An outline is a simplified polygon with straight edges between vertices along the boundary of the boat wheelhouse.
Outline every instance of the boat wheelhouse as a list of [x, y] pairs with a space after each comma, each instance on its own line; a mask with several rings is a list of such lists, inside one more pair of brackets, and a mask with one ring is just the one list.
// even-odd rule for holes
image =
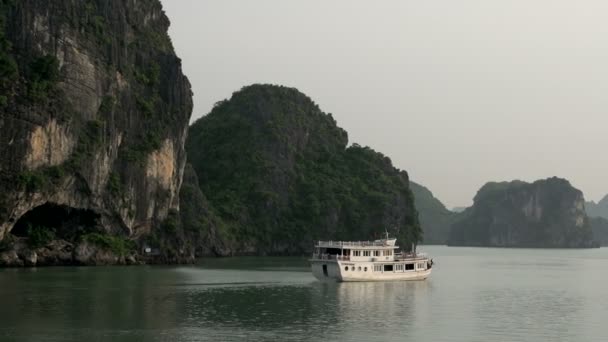
[[391, 239], [387, 238], [373, 241], [318, 241], [315, 245], [313, 255], [310, 261], [313, 275], [320, 280], [332, 280], [344, 282], [355, 281], [389, 281], [412, 280], [424, 280], [430, 275], [433, 262], [425, 254], [399, 252], [399, 248], [396, 244], [396, 239]]

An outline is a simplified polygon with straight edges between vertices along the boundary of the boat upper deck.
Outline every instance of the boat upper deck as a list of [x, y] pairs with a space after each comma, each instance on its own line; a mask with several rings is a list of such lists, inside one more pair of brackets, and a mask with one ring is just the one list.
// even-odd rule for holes
[[374, 262], [384, 263], [389, 262], [409, 262], [422, 261], [429, 260], [429, 257], [424, 253], [395, 253], [392, 258], [387, 258], [383, 259], [378, 257], [366, 258], [362, 258], [349, 255], [333, 255], [321, 253], [314, 253], [311, 260], [328, 260], [351, 261]]
[[316, 248], [337, 248], [342, 249], [346, 248], [369, 249], [395, 249], [400, 248], [395, 245], [397, 239], [379, 239], [381, 240], [365, 241], [317, 241], [315, 245]]

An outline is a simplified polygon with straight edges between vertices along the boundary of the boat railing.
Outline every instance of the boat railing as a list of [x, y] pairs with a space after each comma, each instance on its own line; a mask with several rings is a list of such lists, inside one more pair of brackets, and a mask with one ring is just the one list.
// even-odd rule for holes
[[350, 256], [335, 255], [327, 254], [313, 254], [313, 259], [328, 260], [335, 260], [346, 261], [350, 261]]
[[330, 247], [328, 248], [335, 247], [367, 247], [371, 246], [386, 247], [391, 246], [389, 240], [362, 241], [333, 241], [317, 241], [316, 247]]
[[[426, 254], [422, 253], [394, 253], [394, 258], [390, 261], [408, 261], [427, 260], [428, 258]], [[313, 253], [312, 259], [323, 260], [327, 260], [350, 261], [351, 257], [347, 255], [336, 255], [321, 253]], [[373, 257], [370, 261], [375, 262], [382, 261], [386, 262], [387, 261], [380, 258]]]
[[419, 260], [428, 259], [427, 255], [424, 253], [417, 253], [409, 252], [411, 253], [399, 252], [401, 253], [396, 253], [394, 254], [394, 258], [396, 261], [408, 259], [406, 260]]

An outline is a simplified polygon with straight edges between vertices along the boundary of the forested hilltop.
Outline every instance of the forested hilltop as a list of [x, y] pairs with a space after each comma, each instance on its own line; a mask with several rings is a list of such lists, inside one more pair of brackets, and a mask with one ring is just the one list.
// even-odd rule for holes
[[396, 169], [389, 158], [369, 148], [354, 144], [347, 148], [347, 133], [337, 125], [331, 114], [326, 114], [307, 96], [292, 88], [270, 85], [252, 85], [235, 92], [230, 99], [218, 103], [208, 115], [196, 121], [190, 128], [186, 146], [189, 161], [197, 174], [200, 187], [220, 221], [213, 225], [200, 225], [199, 229], [210, 229], [222, 247], [214, 249], [221, 254], [300, 254], [310, 252], [314, 239], [351, 239], [358, 240], [374, 238], [387, 229], [406, 248], [420, 241], [422, 237], [407, 172]]

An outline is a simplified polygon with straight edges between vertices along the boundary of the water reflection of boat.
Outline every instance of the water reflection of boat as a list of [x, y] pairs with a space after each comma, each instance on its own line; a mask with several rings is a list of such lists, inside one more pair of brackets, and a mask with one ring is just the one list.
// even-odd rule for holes
[[313, 275], [320, 280], [332, 280], [344, 282], [359, 281], [391, 281], [414, 280], [424, 280], [430, 275], [433, 261], [425, 255], [416, 252], [410, 253], [398, 252], [399, 248], [396, 244], [396, 239], [390, 239], [387, 234], [385, 239], [370, 241], [317, 241], [312, 257], [310, 261]]

